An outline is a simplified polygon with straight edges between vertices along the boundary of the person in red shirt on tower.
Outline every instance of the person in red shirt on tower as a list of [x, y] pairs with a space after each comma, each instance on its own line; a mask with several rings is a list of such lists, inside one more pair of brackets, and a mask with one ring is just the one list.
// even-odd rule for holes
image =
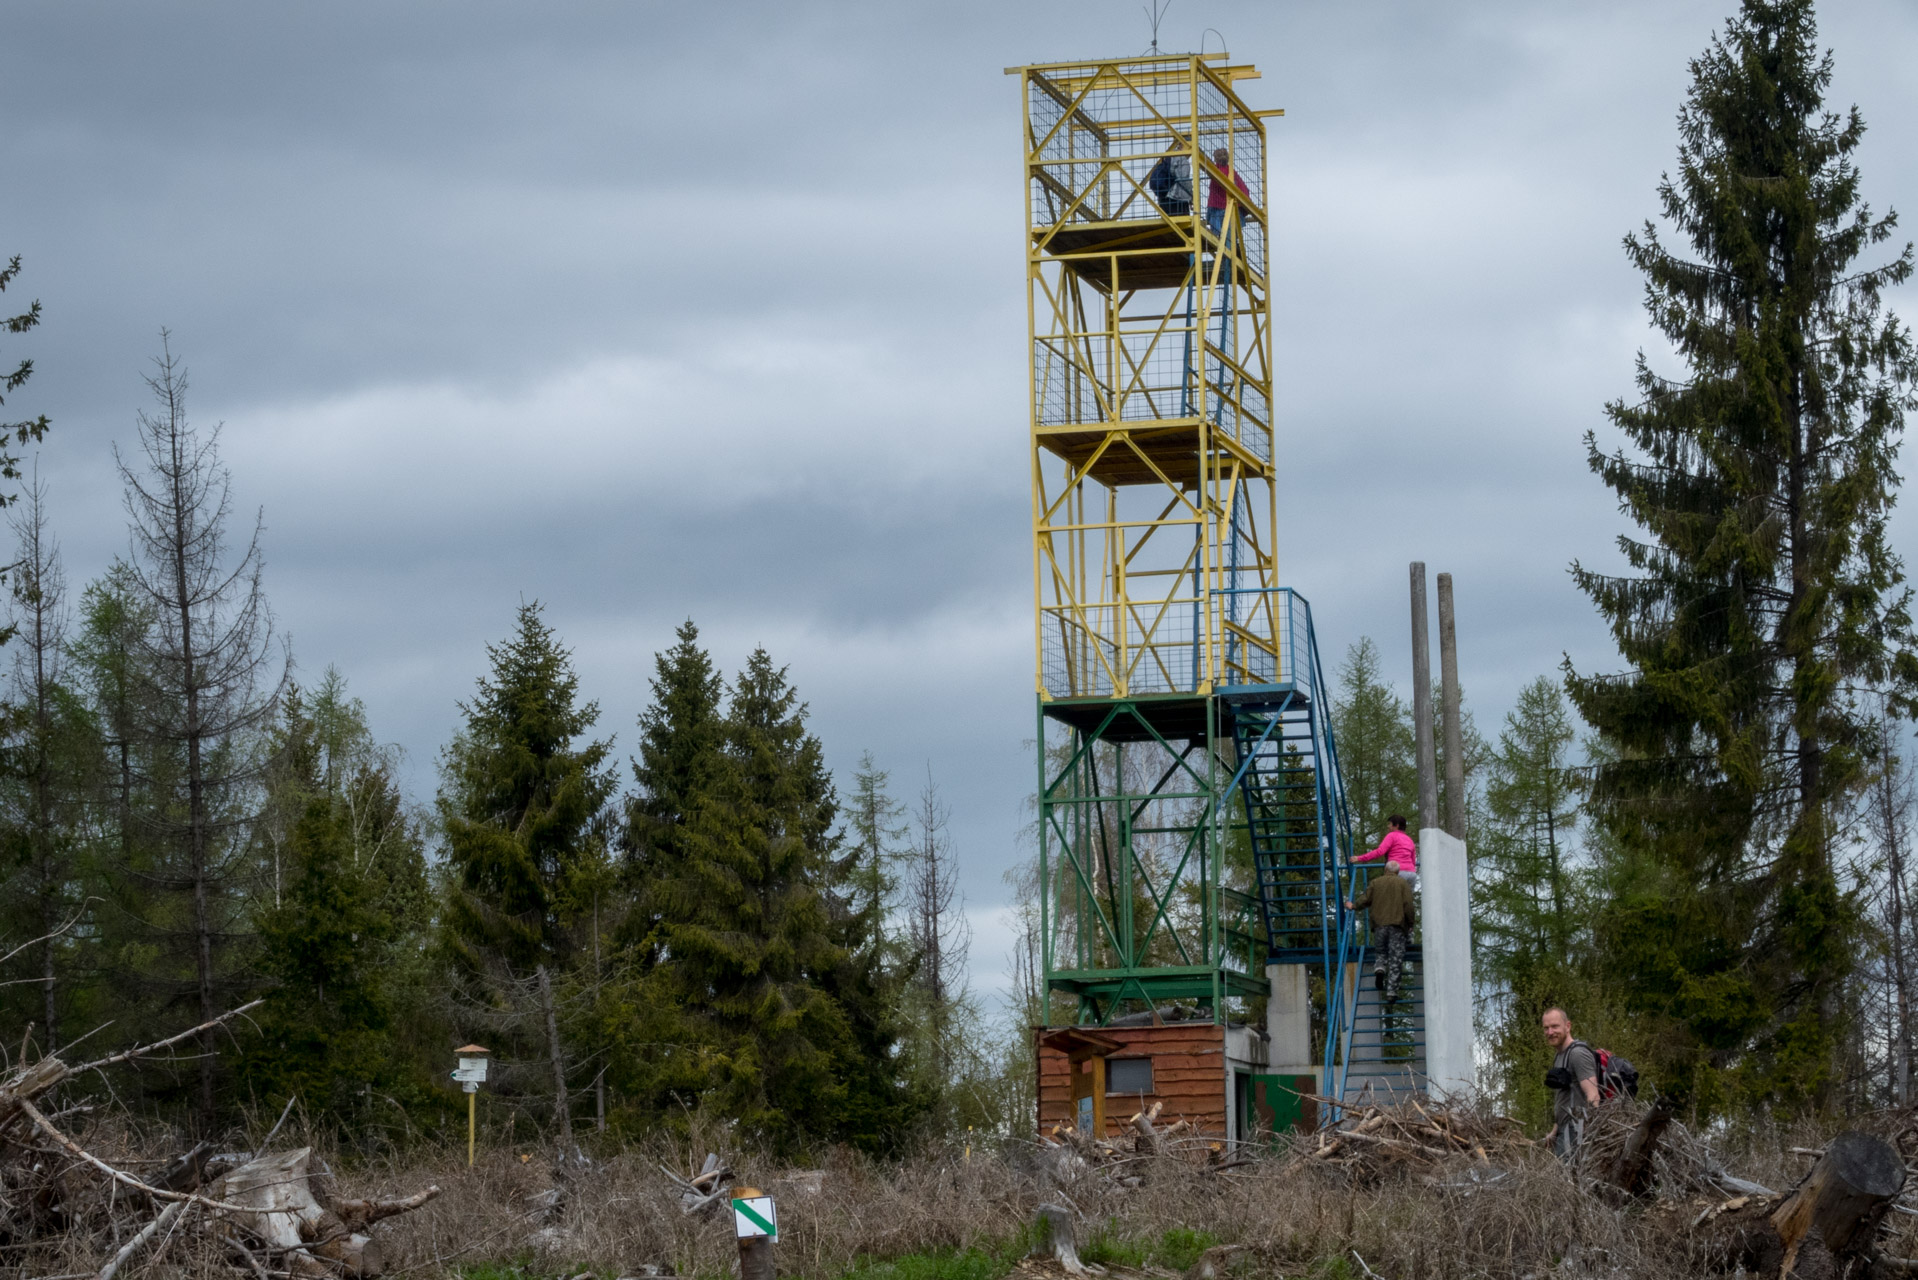
[[[1211, 182], [1207, 200], [1206, 219], [1207, 226], [1216, 234], [1221, 234], [1224, 216], [1232, 194], [1224, 182], [1214, 178]], [[1216, 148], [1212, 154], [1214, 164], [1231, 179], [1241, 193], [1249, 200], [1249, 190], [1243, 180], [1231, 167], [1229, 154], [1225, 148]]]
[[1407, 821], [1403, 815], [1394, 814], [1389, 817], [1390, 829], [1377, 847], [1353, 859], [1354, 864], [1385, 859], [1416, 888], [1418, 879], [1418, 857], [1416, 844], [1406, 831]]

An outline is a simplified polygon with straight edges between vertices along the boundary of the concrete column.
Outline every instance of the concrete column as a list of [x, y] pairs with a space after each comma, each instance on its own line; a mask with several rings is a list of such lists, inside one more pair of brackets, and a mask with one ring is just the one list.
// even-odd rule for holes
[[1417, 830], [1439, 826], [1437, 795], [1435, 751], [1427, 613], [1426, 566], [1423, 562], [1413, 562], [1410, 567], [1413, 678], [1413, 702], [1418, 789], [1418, 812], [1415, 825]]
[[1429, 1090], [1434, 1097], [1469, 1094], [1475, 1089], [1474, 1020], [1471, 923], [1466, 844], [1442, 829], [1430, 826], [1419, 831], [1422, 944], [1426, 1032], [1426, 1059]]
[[1267, 964], [1265, 971], [1272, 991], [1267, 1006], [1268, 1071], [1274, 1074], [1317, 1074], [1320, 1064], [1314, 1061], [1312, 1049], [1312, 1009], [1307, 969], [1304, 964]]
[[1452, 576], [1448, 573], [1438, 573], [1437, 578], [1441, 695], [1445, 756], [1444, 829], [1462, 841], [1466, 836], [1461, 704], [1458, 675]]

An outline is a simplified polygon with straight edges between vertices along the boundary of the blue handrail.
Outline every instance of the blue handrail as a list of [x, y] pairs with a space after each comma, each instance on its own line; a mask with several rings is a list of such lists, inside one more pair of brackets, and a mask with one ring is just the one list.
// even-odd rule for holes
[[[1362, 869], [1353, 863], [1352, 822], [1330, 715], [1330, 686], [1325, 677], [1309, 602], [1289, 587], [1217, 588], [1216, 596], [1267, 596], [1277, 654], [1271, 686], [1304, 691], [1309, 701], [1316, 785], [1314, 789], [1319, 833], [1320, 950], [1325, 972], [1327, 1030], [1323, 1053], [1323, 1080], [1328, 1097], [1343, 1098], [1354, 1027], [1345, 967], [1364, 945], [1364, 921], [1344, 908], [1344, 900], [1356, 895]], [[1240, 785], [1252, 761], [1243, 760], [1226, 795]], [[1330, 1108], [1325, 1123], [1336, 1123], [1340, 1107]], [[1235, 606], [1234, 615], [1247, 616]]]

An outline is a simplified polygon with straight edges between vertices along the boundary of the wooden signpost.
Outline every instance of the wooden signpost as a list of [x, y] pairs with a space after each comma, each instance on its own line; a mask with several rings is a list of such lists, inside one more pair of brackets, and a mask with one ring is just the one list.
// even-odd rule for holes
[[476, 1157], [476, 1097], [479, 1086], [487, 1079], [490, 1050], [477, 1045], [470, 1044], [456, 1050], [459, 1065], [451, 1074], [453, 1079], [460, 1082], [469, 1099], [469, 1168], [474, 1165]]
[[752, 1187], [738, 1187], [733, 1191], [732, 1204], [739, 1254], [741, 1280], [774, 1280], [775, 1272], [771, 1245], [777, 1240], [777, 1218], [773, 1198]]

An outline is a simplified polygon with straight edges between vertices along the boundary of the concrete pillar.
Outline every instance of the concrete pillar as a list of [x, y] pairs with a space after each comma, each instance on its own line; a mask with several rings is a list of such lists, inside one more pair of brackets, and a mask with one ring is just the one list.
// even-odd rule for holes
[[1413, 562], [1410, 567], [1413, 677], [1413, 702], [1418, 788], [1418, 812], [1415, 823], [1416, 829], [1435, 828], [1439, 823], [1438, 812], [1429, 644], [1427, 618], [1426, 566], [1423, 562]]
[[1426, 1061], [1429, 1090], [1434, 1097], [1469, 1094], [1475, 1089], [1474, 1020], [1471, 924], [1467, 852], [1465, 843], [1438, 827], [1428, 827], [1419, 831], [1421, 916], [1426, 1032]]
[[1457, 839], [1465, 839], [1465, 810], [1461, 702], [1458, 674], [1452, 575], [1440, 572], [1437, 576], [1441, 698], [1445, 755], [1444, 828]]
[[1312, 1049], [1312, 1009], [1307, 969], [1304, 964], [1268, 964], [1265, 970], [1271, 989], [1267, 1007], [1268, 1071], [1274, 1074], [1293, 1074], [1316, 1073], [1320, 1064], [1314, 1061]]

